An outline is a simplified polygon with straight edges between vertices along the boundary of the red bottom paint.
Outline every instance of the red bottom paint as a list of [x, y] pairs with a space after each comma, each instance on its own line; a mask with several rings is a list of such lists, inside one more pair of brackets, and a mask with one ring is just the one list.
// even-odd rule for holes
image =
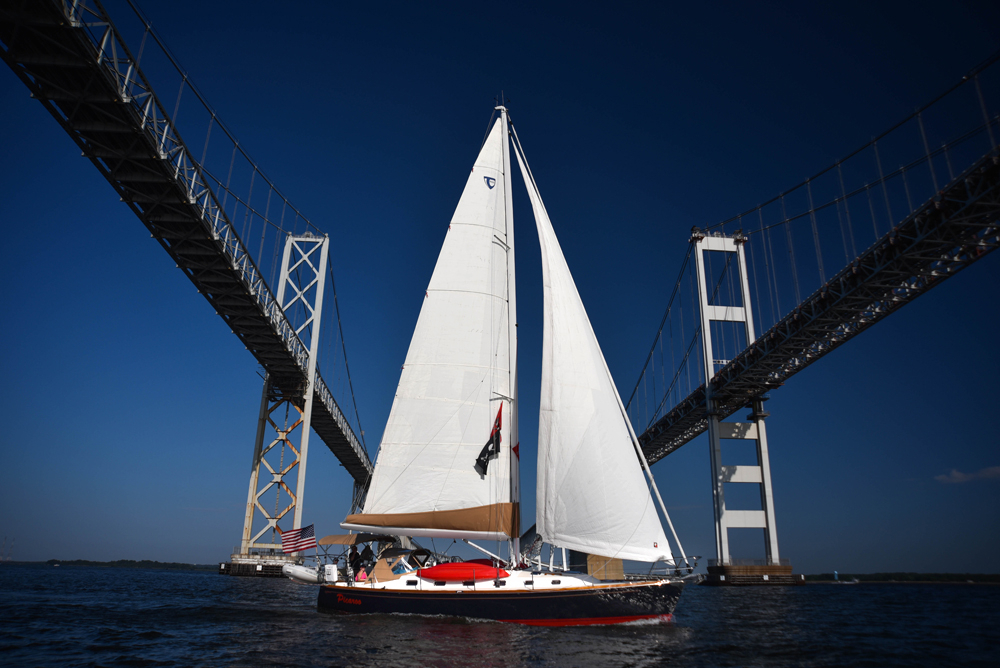
[[674, 622], [673, 614], [666, 615], [651, 615], [583, 618], [553, 619], [516, 619], [498, 620], [504, 622], [535, 626], [561, 627], [568, 626], [593, 625], [607, 625], [654, 619], [667, 623]]

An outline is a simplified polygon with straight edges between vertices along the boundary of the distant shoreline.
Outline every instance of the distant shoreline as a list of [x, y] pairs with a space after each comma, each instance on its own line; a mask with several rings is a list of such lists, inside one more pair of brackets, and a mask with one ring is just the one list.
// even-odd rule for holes
[[87, 560], [65, 560], [51, 559], [46, 561], [10, 561], [0, 563], [0, 567], [7, 565], [16, 565], [53, 566], [115, 568], [174, 570], [214, 571], [218, 570], [218, 564], [193, 564], [173, 562], [163, 562], [144, 560], [93, 561]]

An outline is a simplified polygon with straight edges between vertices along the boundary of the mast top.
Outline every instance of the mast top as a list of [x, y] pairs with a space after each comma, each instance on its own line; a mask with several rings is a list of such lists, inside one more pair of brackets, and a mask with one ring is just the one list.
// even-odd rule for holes
[[494, 108], [495, 110], [499, 110], [505, 113], [507, 112], [507, 107], [506, 109], [505, 103], [510, 101], [507, 97], [506, 99], [502, 90], [501, 93], [498, 97], [493, 98], [496, 104]]

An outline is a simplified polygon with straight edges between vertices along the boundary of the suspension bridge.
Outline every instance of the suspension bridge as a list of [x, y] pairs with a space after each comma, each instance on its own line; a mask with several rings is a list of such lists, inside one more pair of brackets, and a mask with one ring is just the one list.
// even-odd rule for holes
[[[718, 223], [695, 229], [639, 378], [626, 404], [648, 462], [658, 461], [708, 431], [712, 470], [717, 559], [710, 562], [710, 575], [718, 584], [788, 578], [791, 566], [779, 556], [765, 422], [768, 393], [817, 360], [1000, 246], [999, 53], [973, 69], [950, 89], [836, 163], [764, 203]], [[764, 529], [765, 559], [740, 563], [730, 556], [728, 529]], [[734, 482], [759, 486], [760, 505], [741, 509], [726, 507], [725, 486]], [[752, 442], [757, 454], [756, 465], [727, 465], [725, 452], [733, 441]], [[725, 421], [743, 407], [751, 411], [742, 421]]]
[[[667, 306], [626, 407], [648, 461], [657, 462], [707, 430], [712, 448], [718, 566], [732, 565], [725, 539], [729, 527], [764, 528], [767, 565], [779, 565], [764, 420], [767, 395], [799, 371], [1000, 245], [1000, 68], [995, 57], [979, 65], [948, 90], [860, 148], [796, 186], [729, 219], [693, 230]], [[300, 526], [310, 429], [327, 445], [354, 480], [354, 506], [361, 503], [372, 468], [353, 398], [344, 342], [339, 327], [320, 328], [323, 318], [339, 317], [326, 237], [279, 190], [228, 129], [135, 5], [113, 20], [99, 0], [23, 2], [0, 1], [0, 56], [45, 107], [261, 365], [265, 374], [242, 541], [233, 556], [276, 555], [278, 523], [291, 514], [294, 528]], [[735, 510], [724, 507], [724, 482], [761, 485], [761, 509]], [[723, 465], [722, 440], [754, 440], [759, 455], [756, 467]], [[725, 421], [744, 407], [752, 410], [745, 422]]]

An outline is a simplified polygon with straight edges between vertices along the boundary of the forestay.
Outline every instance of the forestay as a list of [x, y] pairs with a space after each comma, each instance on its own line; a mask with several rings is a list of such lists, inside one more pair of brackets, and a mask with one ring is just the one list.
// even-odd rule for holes
[[508, 275], [507, 186], [504, 171], [505, 125], [497, 119], [475, 163], [450, 224], [427, 290], [404, 364], [363, 512], [348, 516], [341, 526], [346, 529], [415, 536], [427, 535], [505, 540], [518, 534], [518, 511], [511, 498], [511, 437], [513, 385], [511, 367], [515, 352], [511, 341], [508, 296], [513, 289], [513, 277]]
[[541, 247], [544, 294], [544, 323], [537, 468], [537, 532], [549, 544], [598, 555], [649, 562], [673, 558], [631, 440], [618, 394], [536, 185], [518, 144], [514, 146], [532, 206]]

